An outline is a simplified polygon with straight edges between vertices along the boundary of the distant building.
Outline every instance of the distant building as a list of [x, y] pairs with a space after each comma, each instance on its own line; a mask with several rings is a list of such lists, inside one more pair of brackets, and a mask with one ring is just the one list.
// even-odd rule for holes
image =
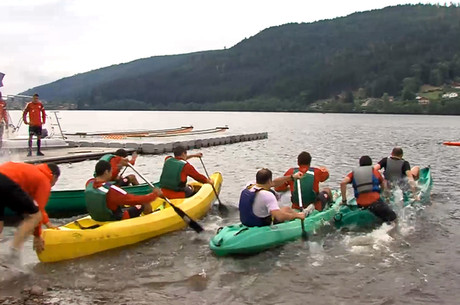
[[421, 97], [418, 99], [418, 103], [421, 105], [428, 105], [430, 102], [431, 101], [427, 98], [425, 97]]
[[458, 97], [458, 93], [452, 92], [451, 93], [447, 93], [442, 95], [442, 98], [454, 98]]
[[460, 89], [460, 83], [458, 82], [453, 82], [452, 85], [453, 88]]

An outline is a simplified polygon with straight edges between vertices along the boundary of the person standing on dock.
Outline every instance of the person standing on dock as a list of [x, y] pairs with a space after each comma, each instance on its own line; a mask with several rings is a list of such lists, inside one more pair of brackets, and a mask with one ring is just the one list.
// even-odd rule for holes
[[8, 124], [9, 124], [8, 120], [8, 116], [6, 108], [6, 103], [2, 96], [1, 91], [0, 94], [0, 148], [2, 148], [2, 144], [3, 138], [4, 129], [8, 130]]
[[[43, 104], [39, 100], [39, 95], [35, 93], [33, 97], [32, 101], [27, 104], [23, 112], [23, 119], [24, 123], [29, 125], [28, 156], [32, 156], [32, 139], [34, 135], [37, 137], [37, 156], [45, 156], [41, 151], [41, 146], [42, 126], [46, 121], [46, 115], [45, 110]], [[28, 115], [30, 120], [26, 119]]]
[[[332, 202], [332, 193], [330, 188], [325, 188], [320, 191], [319, 188], [319, 183], [325, 181], [330, 177], [327, 168], [321, 166], [319, 167], [310, 167], [311, 159], [311, 155], [307, 152], [303, 151], [298, 155], [297, 160], [298, 167], [294, 168], [291, 168], [285, 172], [284, 176], [290, 176], [300, 171], [304, 174], [300, 180], [302, 199], [303, 204], [305, 207], [313, 203], [316, 210], [321, 211], [326, 208], [327, 204]], [[300, 209], [297, 185], [293, 180], [289, 180], [274, 190], [281, 192], [285, 191], [289, 188], [291, 192], [291, 196], [292, 208], [296, 209]]]
[[385, 190], [384, 180], [380, 173], [372, 166], [372, 159], [368, 156], [362, 156], [359, 160], [359, 167], [356, 168], [345, 177], [340, 184], [342, 199], [342, 204], [347, 204], [347, 196], [346, 192], [347, 184], [352, 183], [357, 204], [361, 208], [367, 209], [384, 222], [390, 222], [396, 220], [397, 216], [396, 214], [387, 203], [383, 202], [380, 196], [381, 191]]
[[194, 155], [188, 155], [185, 147], [180, 145], [174, 148], [173, 151], [174, 157], [170, 156], [166, 157], [160, 179], [160, 186], [165, 197], [170, 199], [191, 197], [195, 192], [192, 186], [187, 185], [187, 177], [191, 177], [199, 182], [213, 184], [213, 181], [205, 176], [199, 173], [187, 160], [194, 157], [201, 158], [203, 153], [192, 154]]
[[42, 252], [45, 246], [41, 234], [41, 227], [43, 223], [49, 228], [57, 228], [50, 221], [45, 209], [47, 203], [49, 198], [52, 186], [54, 186], [60, 175], [60, 170], [58, 166], [52, 163], [44, 163], [37, 165], [22, 163], [8, 162], [0, 165], [0, 234], [3, 230], [4, 210], [7, 207], [18, 215], [25, 216], [23, 220], [18, 227], [11, 245], [10, 251], [0, 264], [7, 267], [9, 266], [18, 267], [20, 264], [20, 252], [23, 246], [25, 240], [33, 231], [34, 239], [33, 243], [34, 249], [38, 252]]
[[[155, 200], [158, 196], [162, 196], [161, 189], [155, 188], [150, 194], [144, 195], [136, 195], [127, 193], [126, 191], [114, 185], [109, 182], [112, 176], [112, 168], [109, 162], [103, 160], [99, 160], [95, 167], [95, 173], [96, 177], [88, 180], [86, 184], [85, 195], [86, 206], [89, 214], [95, 221], [112, 221], [132, 218], [140, 216], [142, 213], [147, 214], [152, 212], [151, 202]], [[127, 204], [130, 208], [124, 208]]]

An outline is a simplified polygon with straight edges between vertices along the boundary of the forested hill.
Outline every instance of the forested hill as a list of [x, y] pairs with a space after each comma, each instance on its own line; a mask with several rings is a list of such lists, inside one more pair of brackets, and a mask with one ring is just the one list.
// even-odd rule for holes
[[62, 79], [30, 90], [24, 93], [39, 92], [42, 98], [57, 102], [78, 102], [79, 108], [104, 109], [215, 109], [240, 110], [256, 109], [267, 110], [304, 110], [314, 101], [359, 92], [366, 97], [381, 97], [385, 94], [397, 97], [413, 98], [421, 85], [426, 84], [438, 86], [460, 80], [460, 8], [455, 6], [419, 5], [405, 5], [353, 14], [345, 17], [311, 23], [289, 24], [268, 28], [228, 49], [169, 56], [158, 56], [112, 66]]

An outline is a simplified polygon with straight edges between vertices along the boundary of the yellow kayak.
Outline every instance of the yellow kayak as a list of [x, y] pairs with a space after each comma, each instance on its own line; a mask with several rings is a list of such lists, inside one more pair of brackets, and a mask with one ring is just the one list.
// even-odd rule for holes
[[[160, 197], [151, 203], [153, 210], [163, 205], [164, 208], [147, 215], [143, 215], [139, 217], [120, 221], [100, 222], [95, 221], [88, 216], [60, 227], [60, 230], [48, 229], [43, 231], [42, 236], [45, 242], [45, 250], [37, 255], [41, 262], [54, 262], [82, 257], [103, 251], [137, 243], [144, 240], [186, 227], [184, 220]], [[206, 215], [216, 197], [211, 185], [194, 182], [194, 186], [201, 188], [194, 196], [182, 199], [172, 199], [171, 202], [194, 220], [200, 219]], [[216, 191], [220, 192], [222, 181], [222, 174], [217, 172], [210, 176], [213, 180]]]

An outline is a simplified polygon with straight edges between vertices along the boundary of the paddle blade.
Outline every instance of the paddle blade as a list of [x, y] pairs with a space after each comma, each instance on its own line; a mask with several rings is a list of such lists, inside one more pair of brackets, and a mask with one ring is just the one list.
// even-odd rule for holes
[[301, 220], [302, 235], [301, 233], [302, 240], [306, 241], [308, 240], [308, 236], [306, 230], [305, 232], [304, 220]]
[[201, 225], [200, 225], [195, 221], [192, 219], [179, 208], [169, 202], [169, 203], [171, 206], [175, 211], [195, 232], [199, 233], [203, 231], [205, 231], [204, 230]]

